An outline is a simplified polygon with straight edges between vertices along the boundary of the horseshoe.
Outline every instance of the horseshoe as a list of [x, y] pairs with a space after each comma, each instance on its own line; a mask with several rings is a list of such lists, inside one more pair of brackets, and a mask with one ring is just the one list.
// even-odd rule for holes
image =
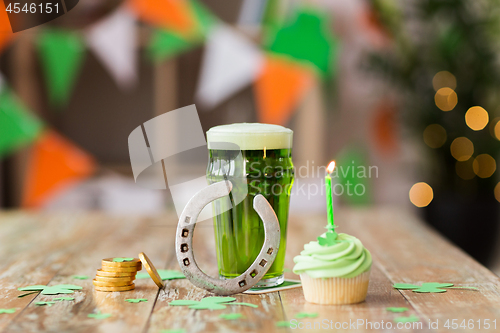
[[228, 180], [215, 183], [199, 191], [191, 198], [181, 214], [178, 224], [176, 234], [176, 255], [181, 269], [184, 275], [196, 286], [218, 295], [230, 295], [240, 293], [252, 287], [265, 275], [276, 258], [280, 242], [280, 226], [275, 213], [271, 206], [264, 196], [260, 194], [255, 196], [253, 203], [253, 207], [263, 221], [265, 233], [265, 238], [263, 246], [259, 254], [255, 260], [244, 273], [235, 278], [224, 280], [209, 276], [202, 272], [195, 261], [192, 244], [192, 239], [197, 219], [202, 209], [208, 204], [217, 199], [227, 196], [232, 189], [232, 183]]

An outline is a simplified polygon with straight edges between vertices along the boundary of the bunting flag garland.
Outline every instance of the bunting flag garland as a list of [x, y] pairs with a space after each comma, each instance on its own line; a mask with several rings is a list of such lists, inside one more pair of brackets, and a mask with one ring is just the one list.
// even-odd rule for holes
[[25, 181], [22, 205], [26, 208], [35, 208], [40, 207], [51, 198], [88, 177], [92, 175], [96, 167], [94, 159], [85, 152], [53, 131], [47, 129], [40, 137], [32, 148], [31, 160], [28, 166], [27, 174]]
[[319, 69], [321, 73], [326, 74], [330, 73], [332, 65], [337, 53], [337, 46], [332, 36], [329, 31], [327, 17], [313, 9], [308, 8], [300, 11], [297, 16], [295, 21], [277, 31], [274, 39], [270, 41], [269, 50], [276, 53], [285, 54], [289, 55], [296, 59], [308, 61]]
[[149, 55], [153, 60], [158, 61], [166, 60], [186, 51], [197, 45], [196, 42], [188, 40], [182, 36], [169, 31], [165, 30], [156, 29], [153, 33], [147, 50], [148, 50]]
[[3, 80], [0, 76], [0, 158], [11, 152], [32, 142], [39, 134], [43, 126], [39, 120], [30, 114], [13, 93], [2, 82]]
[[119, 86], [123, 88], [130, 88], [135, 82], [137, 78], [137, 29], [134, 16], [125, 7], [117, 10], [108, 17], [90, 27], [86, 32], [86, 37], [88, 45], [107, 68]]
[[381, 102], [375, 110], [374, 114], [375, 114], [373, 130], [373, 140], [376, 146], [381, 153], [387, 155], [392, 155], [398, 150], [397, 127], [396, 117], [397, 113], [394, 104], [387, 100]]
[[78, 33], [57, 29], [59, 30], [44, 30], [39, 37], [38, 46], [46, 78], [51, 102], [58, 107], [65, 105], [68, 101], [84, 58], [84, 44]]
[[194, 15], [198, 25], [201, 35], [205, 37], [209, 34], [212, 28], [222, 22], [207, 8], [201, 3], [197, 0], [189, 0], [190, 7]]
[[263, 66], [264, 59], [261, 51], [241, 34], [226, 25], [220, 24], [212, 30], [207, 40], [204, 56], [202, 62], [202, 66], [196, 94], [196, 100], [208, 108], [213, 108], [230, 96], [253, 82]]
[[9, 19], [6, 11], [4, 2], [0, 0], [0, 52], [4, 47], [5, 48], [12, 38], [13, 35]]
[[197, 29], [196, 22], [191, 9], [189, 1], [185, 0], [129, 0], [129, 3], [132, 9], [138, 16], [142, 20], [158, 27], [173, 31], [180, 35], [187, 36], [195, 34]]
[[282, 125], [286, 125], [298, 103], [312, 85], [314, 78], [314, 71], [311, 69], [286, 57], [280, 56], [267, 56], [262, 73], [255, 82], [255, 92], [257, 108], [257, 113], [259, 122]]

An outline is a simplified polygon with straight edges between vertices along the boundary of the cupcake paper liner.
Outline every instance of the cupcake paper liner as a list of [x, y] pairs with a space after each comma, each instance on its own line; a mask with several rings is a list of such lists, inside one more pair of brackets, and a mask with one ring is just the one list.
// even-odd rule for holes
[[366, 298], [369, 282], [370, 269], [355, 277], [349, 278], [338, 277], [330, 278], [312, 278], [306, 273], [300, 274], [305, 298], [309, 303], [324, 304], [350, 304], [362, 302]]

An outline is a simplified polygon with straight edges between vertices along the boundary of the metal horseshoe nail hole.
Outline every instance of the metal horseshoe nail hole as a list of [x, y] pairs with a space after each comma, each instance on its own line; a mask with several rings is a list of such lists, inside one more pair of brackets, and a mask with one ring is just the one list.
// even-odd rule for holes
[[181, 214], [178, 224], [176, 234], [176, 255], [181, 269], [184, 275], [196, 286], [218, 295], [230, 295], [240, 293], [252, 287], [265, 275], [276, 258], [280, 242], [280, 228], [278, 220], [275, 213], [268, 201], [260, 194], [254, 197], [253, 206], [256, 211], [263, 222], [265, 233], [265, 238], [263, 246], [259, 254], [255, 260], [244, 273], [234, 279], [223, 280], [209, 276], [202, 272], [195, 261], [194, 256], [192, 242], [194, 230], [198, 216], [204, 207], [215, 200], [228, 195], [232, 188], [232, 183], [229, 181], [223, 181], [213, 184], [203, 189], [197, 193], [191, 198]]

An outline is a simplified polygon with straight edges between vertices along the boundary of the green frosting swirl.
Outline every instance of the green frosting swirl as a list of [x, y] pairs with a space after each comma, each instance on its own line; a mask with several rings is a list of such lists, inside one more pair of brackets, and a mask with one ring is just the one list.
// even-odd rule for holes
[[[338, 234], [334, 233], [336, 240], [333, 244], [325, 245], [320, 245], [318, 241], [313, 241], [304, 245], [304, 249], [299, 255], [294, 258], [295, 265], [292, 271], [296, 274], [307, 273], [310, 277], [316, 278], [344, 277], [348, 278], [357, 276], [370, 268], [372, 263], [372, 258], [370, 252], [364, 247], [359, 239], [344, 233]], [[326, 233], [321, 236], [325, 237]]]

